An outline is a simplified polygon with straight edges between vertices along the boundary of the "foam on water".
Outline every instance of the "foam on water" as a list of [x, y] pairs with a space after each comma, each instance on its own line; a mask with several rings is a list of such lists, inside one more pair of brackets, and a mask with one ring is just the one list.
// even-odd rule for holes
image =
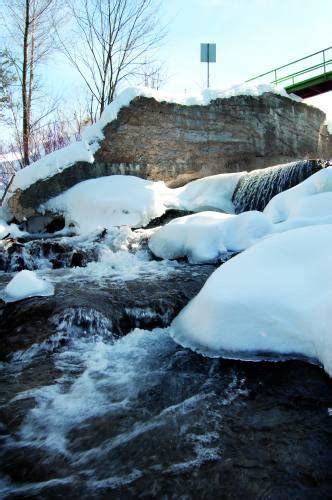
[[108, 278], [117, 279], [124, 281], [135, 279], [144, 274], [168, 274], [180, 265], [166, 260], [160, 262], [153, 260], [146, 250], [140, 250], [135, 253], [130, 253], [126, 250], [122, 250], [115, 252], [105, 246], [101, 251], [98, 262], [90, 262], [85, 268], [73, 268], [70, 272], [70, 276], [77, 279], [82, 278], [100, 279], [104, 277]]
[[[85, 321], [84, 313], [73, 319], [72, 313], [67, 313], [60, 322], [59, 331], [63, 331], [73, 325], [71, 342], [64, 348], [60, 347], [50, 356], [58, 377], [50, 384], [38, 386], [19, 393], [9, 402], [11, 406], [27, 400], [34, 401], [33, 407], [27, 413], [15, 437], [6, 439], [4, 449], [28, 449], [30, 454], [39, 449], [47, 457], [64, 457], [69, 464], [68, 476], [63, 480], [75, 483], [74, 473], [79, 471], [81, 478], [85, 476], [85, 486], [89, 489], [114, 489], [135, 481], [147, 474], [155, 473], [176, 474], [199, 467], [206, 462], [221, 458], [220, 435], [222, 412], [216, 408], [226, 406], [234, 400], [246, 394], [243, 380], [238, 380], [234, 375], [228, 380], [221, 380], [215, 360], [205, 361], [203, 371], [192, 372], [192, 368], [186, 369], [188, 361], [195, 355], [189, 351], [180, 349], [169, 336], [167, 329], [143, 330], [136, 329], [125, 337], [109, 341], [104, 335], [84, 335], [84, 328], [78, 333], [77, 323]], [[53, 485], [47, 481], [43, 483], [29, 484], [28, 488], [4, 485], [2, 491], [31, 493], [46, 490]], [[180, 439], [171, 453], [165, 444], [156, 452], [164, 438]], [[109, 327], [99, 318], [94, 325], [102, 330]], [[224, 384], [224, 396], [216, 395], [215, 388]], [[137, 452], [144, 443], [144, 453]]]

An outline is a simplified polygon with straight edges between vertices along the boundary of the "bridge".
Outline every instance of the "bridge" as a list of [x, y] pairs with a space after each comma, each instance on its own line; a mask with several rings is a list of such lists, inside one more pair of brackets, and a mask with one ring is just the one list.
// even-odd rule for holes
[[303, 98], [311, 97], [332, 90], [332, 46], [312, 54], [249, 79], [247, 82], [257, 81], [270, 83], [283, 86], [288, 93], [293, 93]]

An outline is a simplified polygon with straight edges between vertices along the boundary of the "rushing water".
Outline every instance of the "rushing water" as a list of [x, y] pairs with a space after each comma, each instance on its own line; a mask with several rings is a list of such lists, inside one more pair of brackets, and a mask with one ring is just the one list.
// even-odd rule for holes
[[[13, 356], [0, 365], [1, 391], [1, 495], [5, 498], [60, 498], [67, 495], [71, 498], [207, 498], [218, 497], [233, 498], [243, 496], [269, 498], [291, 497], [304, 498], [327, 498], [331, 479], [331, 423], [332, 393], [328, 378], [319, 368], [299, 362], [275, 363], [245, 363], [209, 359], [177, 346], [169, 336], [167, 328], [149, 330], [135, 329], [123, 338], [113, 334], [111, 320], [96, 309], [92, 302], [90, 308], [67, 307], [55, 318], [56, 332], [51, 338]], [[76, 271], [77, 280], [77, 290], [81, 288], [84, 277]], [[142, 310], [130, 312], [141, 316]]]
[[[196, 489], [203, 491], [206, 498], [224, 491], [225, 495], [261, 490], [273, 494], [283, 491], [291, 493], [317, 491], [319, 497], [328, 491], [330, 426], [327, 408], [329, 390], [323, 377], [314, 367], [290, 364], [284, 368], [266, 365], [267, 376], [254, 364], [251, 371], [246, 365], [206, 359], [176, 346], [165, 330], [135, 330], [123, 338], [114, 338], [103, 321], [91, 315], [91, 324], [100, 326], [100, 335], [84, 327], [79, 328], [69, 314], [58, 327], [69, 336], [71, 341], [64, 347], [58, 347], [46, 356], [35, 353], [29, 357], [4, 364], [0, 370], [4, 391], [1, 402], [3, 422], [2, 453], [4, 475], [1, 493], [9, 498], [23, 496], [43, 498], [68, 495], [72, 498], [156, 496], [196, 498]], [[287, 384], [288, 376], [293, 376], [295, 385], [299, 383], [300, 373], [311, 378], [311, 388], [298, 387]], [[238, 479], [238, 483], [231, 486], [226, 474]], [[296, 463], [291, 464], [292, 455], [296, 456]]]
[[[5, 261], [8, 271], [16, 271], [16, 265], [36, 269], [56, 285], [55, 297], [31, 298], [18, 303], [0, 304], [1, 336], [0, 392], [1, 498], [160, 498], [164, 499], [257, 498], [327, 498], [331, 495], [332, 475], [332, 391], [330, 379], [320, 368], [300, 361], [286, 361], [282, 363], [255, 363], [205, 358], [175, 344], [169, 335], [167, 325], [188, 300], [197, 292], [212, 271], [214, 267], [154, 261], [145, 246], [146, 235], [121, 229], [103, 238], [88, 242], [72, 239], [49, 242], [31, 242], [23, 250], [15, 247]], [[70, 268], [75, 251], [83, 256], [79, 263], [87, 267]], [[1, 272], [0, 287], [9, 281], [10, 275]]]
[[298, 184], [322, 168], [326, 167], [328, 162], [317, 160], [303, 160], [262, 169], [256, 170], [245, 175], [240, 179], [233, 195], [233, 201], [235, 208], [235, 213], [240, 213], [250, 210], [257, 210], [262, 211], [273, 197], [277, 194]]

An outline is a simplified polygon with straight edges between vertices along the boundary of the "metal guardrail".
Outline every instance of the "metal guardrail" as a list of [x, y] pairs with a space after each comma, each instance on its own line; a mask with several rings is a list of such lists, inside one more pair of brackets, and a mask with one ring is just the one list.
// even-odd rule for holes
[[[291, 83], [287, 85], [298, 83], [300, 82], [295, 82], [295, 78], [309, 73], [318, 70], [322, 68], [324, 70], [318, 74], [323, 75], [329, 73], [327, 69], [332, 63], [332, 46], [327, 48], [309, 55], [297, 60], [293, 61], [292, 62], [251, 78], [245, 82], [250, 82], [273, 74], [273, 79], [268, 83], [277, 84], [283, 83], [291, 79]], [[321, 62], [315, 64], [305, 68], [283, 76], [278, 77], [278, 71], [280, 75], [280, 71], [295, 65], [301, 62], [317, 56], [319, 57], [320, 54], [322, 58]], [[331, 51], [330, 55], [327, 51]]]

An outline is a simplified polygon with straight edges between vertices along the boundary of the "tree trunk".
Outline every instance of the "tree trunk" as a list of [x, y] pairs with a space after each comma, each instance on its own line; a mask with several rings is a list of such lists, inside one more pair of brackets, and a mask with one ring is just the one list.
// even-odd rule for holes
[[28, 53], [28, 47], [30, 12], [30, 0], [25, 0], [25, 22], [24, 27], [23, 50], [23, 56], [22, 79], [22, 95], [23, 117], [22, 131], [23, 141], [23, 161], [24, 165], [29, 165], [30, 162], [29, 157], [29, 127], [30, 129], [29, 120], [29, 113], [28, 96], [27, 87]]

